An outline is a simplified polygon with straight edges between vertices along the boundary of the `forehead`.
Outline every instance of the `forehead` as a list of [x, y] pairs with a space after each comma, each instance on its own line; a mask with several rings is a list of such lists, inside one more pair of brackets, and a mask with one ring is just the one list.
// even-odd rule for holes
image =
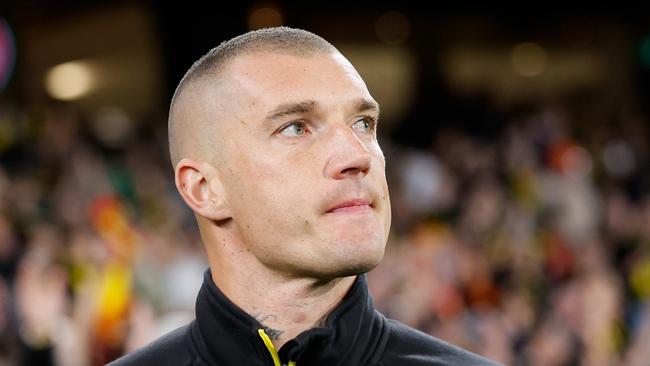
[[229, 86], [228, 91], [232, 97], [236, 96], [238, 104], [248, 110], [262, 110], [272, 108], [280, 104], [302, 100], [313, 100], [324, 106], [340, 104], [344, 104], [352, 100], [365, 99], [372, 99], [363, 80], [348, 60], [338, 53], [322, 53], [310, 56], [297, 56], [285, 54], [267, 53], [257, 53], [241, 56], [234, 60], [225, 71], [229, 80]]

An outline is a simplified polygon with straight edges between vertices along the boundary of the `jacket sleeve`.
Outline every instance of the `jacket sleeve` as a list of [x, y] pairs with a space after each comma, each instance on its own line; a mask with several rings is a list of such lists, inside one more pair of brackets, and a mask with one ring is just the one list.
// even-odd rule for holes
[[193, 357], [187, 345], [189, 334], [189, 326], [186, 325], [171, 332], [154, 341], [150, 344], [136, 351], [126, 355], [108, 364], [107, 366], [183, 366], [191, 365], [193, 361]]
[[410, 366], [453, 365], [476, 366], [496, 366], [500, 364], [475, 354], [402, 324], [394, 320], [387, 320], [387, 324], [390, 329], [390, 333], [384, 353], [381, 358], [379, 365], [406, 365]]

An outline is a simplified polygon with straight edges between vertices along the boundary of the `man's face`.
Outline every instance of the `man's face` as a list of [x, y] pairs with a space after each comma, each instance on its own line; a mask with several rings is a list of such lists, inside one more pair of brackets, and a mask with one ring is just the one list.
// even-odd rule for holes
[[375, 125], [378, 115], [376, 104], [358, 73], [344, 57], [337, 53], [303, 57], [271, 53], [256, 53], [235, 58], [225, 70], [225, 79], [210, 96], [219, 100], [205, 110], [216, 108], [224, 119], [218, 122], [221, 157], [212, 161], [221, 176], [237, 236], [248, 250], [265, 266], [291, 276], [338, 277], [362, 273], [372, 269], [382, 258], [390, 226], [391, 215], [389, 196], [385, 174], [385, 160], [377, 139]]

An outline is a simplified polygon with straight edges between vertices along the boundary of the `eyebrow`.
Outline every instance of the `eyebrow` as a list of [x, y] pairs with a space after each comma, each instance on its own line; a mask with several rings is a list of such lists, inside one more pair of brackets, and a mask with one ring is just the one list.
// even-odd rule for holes
[[316, 105], [316, 102], [312, 100], [306, 100], [299, 102], [282, 104], [273, 109], [267, 116], [265, 120], [276, 120], [280, 118], [284, 117], [288, 115], [301, 114], [307, 113], [313, 111]]
[[[295, 102], [282, 104], [276, 107], [268, 113], [265, 119], [267, 121], [272, 121], [291, 115], [308, 113], [315, 110], [317, 103], [313, 100], [304, 100], [306, 101]], [[371, 99], [359, 98], [352, 102], [354, 113], [370, 111], [377, 113], [378, 116], [380, 112], [379, 104]]]
[[380, 109], [378, 103], [371, 99], [359, 98], [354, 103], [354, 109], [356, 113], [369, 111], [373, 111], [374, 112], [378, 115], [380, 114]]

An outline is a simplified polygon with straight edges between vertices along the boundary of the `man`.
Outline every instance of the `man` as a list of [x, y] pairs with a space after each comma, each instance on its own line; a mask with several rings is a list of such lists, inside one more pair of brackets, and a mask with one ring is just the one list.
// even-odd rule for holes
[[210, 265], [196, 302], [196, 320], [111, 365], [427, 365], [440, 364], [477, 365], [491, 362], [386, 318], [374, 310], [363, 275], [381, 261], [391, 222], [389, 195], [385, 175], [385, 160], [376, 137], [379, 108], [356, 70], [330, 43], [313, 34], [302, 30], [280, 27], [250, 32], [230, 40], [213, 49], [193, 65], [181, 81], [172, 100], [169, 119], [169, 140], [176, 185], [183, 199], [195, 213]]

